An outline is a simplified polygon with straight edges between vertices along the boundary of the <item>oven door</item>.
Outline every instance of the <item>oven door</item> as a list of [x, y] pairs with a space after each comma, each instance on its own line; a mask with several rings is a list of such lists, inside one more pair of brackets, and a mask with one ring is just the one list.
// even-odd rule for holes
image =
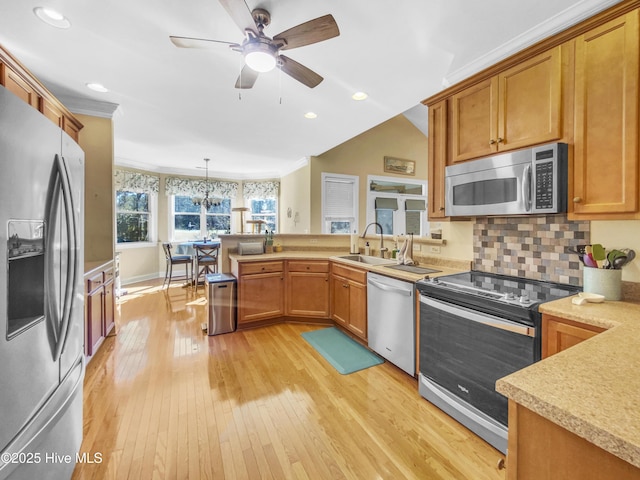
[[[532, 213], [532, 165], [530, 159], [526, 162], [492, 166], [489, 161], [481, 160], [469, 162], [469, 165], [463, 164], [448, 167], [445, 180], [446, 210], [446, 216], [510, 215]], [[487, 168], [479, 169], [480, 165], [473, 165], [477, 162], [487, 164]]]
[[421, 296], [420, 317], [420, 370], [422, 375], [463, 401], [506, 427], [508, 399], [495, 391], [496, 380], [534, 363], [535, 359], [535, 328], [474, 310], [427, 297]]

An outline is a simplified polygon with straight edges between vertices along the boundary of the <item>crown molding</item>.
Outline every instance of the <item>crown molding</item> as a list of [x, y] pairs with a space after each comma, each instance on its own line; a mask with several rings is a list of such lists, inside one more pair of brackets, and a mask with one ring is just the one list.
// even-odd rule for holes
[[557, 34], [619, 3], [625, 3], [618, 0], [586, 0], [570, 7], [510, 40], [506, 43], [479, 57], [473, 61], [447, 75], [443, 80], [443, 88], [454, 85], [533, 45]]
[[91, 99], [65, 95], [57, 95], [57, 97], [72, 113], [112, 119], [116, 110], [118, 109], [119, 104], [103, 101], [98, 101]]

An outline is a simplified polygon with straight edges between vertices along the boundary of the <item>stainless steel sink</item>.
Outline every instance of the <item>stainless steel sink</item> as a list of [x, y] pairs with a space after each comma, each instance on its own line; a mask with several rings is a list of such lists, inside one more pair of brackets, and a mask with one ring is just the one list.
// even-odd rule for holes
[[353, 254], [355, 255], [349, 255], [339, 256], [338, 258], [351, 261], [362, 263], [370, 265], [388, 265], [395, 264], [395, 261], [387, 259], [365, 255]]
[[412, 273], [419, 274], [428, 274], [441, 272], [441, 270], [434, 269], [430, 268], [413, 265], [383, 265], [387, 268], [395, 269]]

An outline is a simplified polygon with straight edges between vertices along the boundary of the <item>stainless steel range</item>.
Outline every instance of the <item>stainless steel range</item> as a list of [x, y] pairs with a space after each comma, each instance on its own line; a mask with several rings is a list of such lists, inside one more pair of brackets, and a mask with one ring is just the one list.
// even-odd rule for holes
[[541, 315], [537, 309], [541, 303], [572, 295], [580, 291], [580, 287], [474, 271], [417, 281], [416, 287], [420, 293], [420, 369], [419, 382], [420, 394], [501, 451], [506, 454], [507, 438], [507, 399], [495, 391], [496, 380], [538, 361], [541, 354]]

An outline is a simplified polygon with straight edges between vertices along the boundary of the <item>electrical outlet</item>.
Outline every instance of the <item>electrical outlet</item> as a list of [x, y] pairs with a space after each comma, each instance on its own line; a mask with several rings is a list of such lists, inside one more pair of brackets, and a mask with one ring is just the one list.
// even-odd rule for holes
[[429, 252], [435, 254], [440, 254], [441, 252], [441, 247], [439, 246], [434, 246], [432, 244], [429, 248]]
[[318, 243], [318, 239], [313, 238], [308, 241], [313, 244], [317, 244]]

